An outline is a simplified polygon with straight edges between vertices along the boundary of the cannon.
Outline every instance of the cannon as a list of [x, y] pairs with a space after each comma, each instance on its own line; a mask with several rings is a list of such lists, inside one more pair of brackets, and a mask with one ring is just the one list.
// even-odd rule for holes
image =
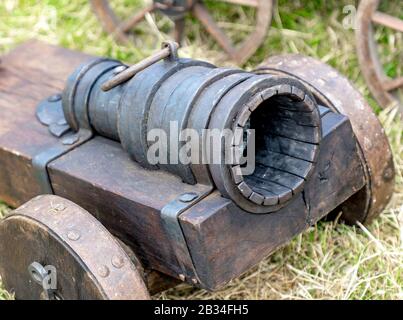
[[[150, 295], [175, 285], [181, 281], [200, 288], [216, 290], [243, 273], [321, 219], [337, 217], [349, 224], [371, 222], [386, 206], [393, 192], [394, 174], [392, 154], [385, 134], [377, 118], [358, 91], [337, 71], [317, 60], [299, 55], [273, 56], [253, 71], [217, 67], [205, 61], [178, 58], [176, 43], [165, 43], [161, 51], [131, 68], [118, 60], [93, 57], [37, 42], [28, 42], [4, 57], [0, 77], [0, 198], [16, 209], [0, 222], [0, 274], [5, 287], [21, 299], [149, 299]], [[187, 149], [189, 139], [183, 139], [181, 131], [197, 136], [196, 151]], [[218, 150], [218, 158], [204, 156], [210, 149]], [[209, 132], [219, 132], [219, 140], [210, 140]], [[153, 131], [166, 133], [154, 140]]]

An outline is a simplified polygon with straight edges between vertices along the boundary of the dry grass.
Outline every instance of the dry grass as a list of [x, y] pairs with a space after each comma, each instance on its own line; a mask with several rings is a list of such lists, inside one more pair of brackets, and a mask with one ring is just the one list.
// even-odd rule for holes
[[[165, 299], [354, 299], [403, 299], [403, 161], [402, 120], [398, 117], [396, 108], [380, 112], [379, 116], [384, 125], [393, 149], [397, 173], [395, 194], [387, 210], [369, 227], [360, 226], [353, 228], [340, 224], [322, 222], [296, 238], [285, 247], [263, 261], [256, 267], [218, 292], [210, 293], [183, 285], [155, 297]], [[165, 18], [156, 22], [151, 15], [142, 25], [132, 46], [124, 47], [116, 45], [113, 40], [102, 32], [86, 0], [46, 0], [42, 1], [26, 0], [3, 0], [0, 5], [0, 52], [5, 52], [27, 39], [35, 37], [52, 43], [98, 55], [106, 55], [132, 62], [140, 60], [158, 47], [160, 40], [165, 38], [170, 22]], [[275, 15], [273, 26], [265, 43], [246, 67], [252, 68], [269, 55], [288, 52], [298, 52], [319, 58], [335, 67], [352, 80], [378, 113], [379, 108], [370, 95], [360, 72], [354, 46], [354, 35], [352, 30], [345, 30], [342, 25], [342, 7], [354, 1], [282, 1]], [[189, 24], [188, 39], [180, 54], [221, 63], [228, 64], [215, 43], [209, 38], [196, 21]], [[387, 73], [392, 76], [403, 76], [403, 34], [392, 33], [382, 28], [377, 28], [376, 35], [382, 46], [381, 54]], [[228, 33], [237, 38], [251, 28], [245, 25], [252, 22], [252, 13], [248, 10], [220, 5], [210, 1], [210, 7], [214, 8], [214, 14]], [[388, 1], [383, 9], [403, 18], [403, 7], [400, 0]], [[114, 5], [120, 13], [127, 12], [124, 2], [142, 4], [141, 0], [134, 1], [114, 0]], [[6, 292], [0, 289], [0, 299], [11, 298]], [[6, 206], [0, 204], [0, 216], [8, 210]]]

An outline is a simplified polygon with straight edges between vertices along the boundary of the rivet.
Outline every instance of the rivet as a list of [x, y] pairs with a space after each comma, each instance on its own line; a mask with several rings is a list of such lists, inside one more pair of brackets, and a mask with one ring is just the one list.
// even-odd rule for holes
[[384, 176], [383, 176], [385, 180], [391, 180], [389, 179], [393, 178], [393, 171], [390, 167], [388, 168], [384, 171]]
[[62, 98], [61, 94], [56, 94], [51, 96], [47, 99], [48, 101], [49, 102], [56, 102], [61, 100]]
[[179, 198], [180, 201], [186, 203], [190, 202], [194, 200], [198, 197], [198, 194], [193, 192], [189, 192], [191, 193], [186, 193], [182, 194]]
[[118, 269], [122, 268], [123, 267], [125, 263], [125, 259], [121, 256], [113, 256], [111, 262], [114, 267]]
[[185, 275], [181, 274], [180, 273], [179, 278], [181, 281], [185, 281], [186, 279]]
[[74, 241], [75, 241], [79, 240], [81, 236], [79, 232], [74, 230], [72, 230], [67, 233], [67, 235], [68, 239]]
[[110, 273], [110, 271], [108, 267], [104, 265], [98, 268], [98, 272], [99, 276], [103, 277], [104, 278], [108, 277]]
[[71, 145], [75, 143], [79, 140], [79, 136], [77, 135], [72, 135], [68, 136], [62, 139], [62, 144], [67, 145]]
[[57, 203], [57, 204], [52, 205], [51, 209], [52, 211], [56, 211], [57, 212], [62, 211], [66, 209], [66, 206], [65, 205], [61, 203]]

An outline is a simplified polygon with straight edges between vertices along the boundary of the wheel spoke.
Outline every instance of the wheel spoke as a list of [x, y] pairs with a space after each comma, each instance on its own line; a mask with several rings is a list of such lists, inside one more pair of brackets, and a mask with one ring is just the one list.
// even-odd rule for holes
[[259, 3], [259, 0], [219, 0], [217, 1], [225, 2], [238, 5], [242, 5], [254, 7], [258, 7]]
[[403, 87], [403, 77], [401, 77], [399, 78], [385, 81], [383, 85], [384, 90], [388, 92], [398, 89]]
[[224, 50], [232, 57], [234, 57], [236, 53], [235, 49], [232, 44], [228, 37], [226, 36], [222, 30], [216, 23], [205, 7], [200, 3], [196, 3], [193, 9], [193, 12], [197, 19], [199, 19], [206, 29]]
[[127, 32], [131, 29], [137, 24], [141, 21], [143, 20], [147, 13], [151, 12], [155, 9], [155, 5], [151, 4], [140, 11], [119, 25], [118, 29], [123, 32]]
[[400, 19], [378, 11], [374, 13], [372, 17], [372, 21], [376, 23], [387, 27], [398, 31], [403, 32], [403, 20]]
[[174, 38], [177, 43], [181, 44], [184, 37], [185, 25], [185, 19], [183, 18], [175, 21], [175, 25]]

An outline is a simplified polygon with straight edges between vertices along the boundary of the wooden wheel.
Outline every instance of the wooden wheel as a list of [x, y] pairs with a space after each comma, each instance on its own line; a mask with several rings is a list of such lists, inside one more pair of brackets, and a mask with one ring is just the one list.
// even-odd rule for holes
[[378, 24], [397, 31], [403, 32], [403, 20], [379, 11], [378, 10], [381, 0], [362, 0], [359, 5], [357, 17], [356, 39], [357, 49], [361, 70], [372, 93], [383, 109], [392, 105], [399, 105], [402, 112], [403, 100], [403, 94], [397, 92], [403, 88], [403, 76], [393, 79], [387, 76], [384, 71], [378, 55], [377, 44], [374, 37], [374, 25]]
[[218, 25], [207, 9], [202, 0], [153, 0], [153, 2], [126, 20], [121, 21], [110, 6], [108, 0], [90, 0], [94, 11], [101, 22], [106, 32], [114, 35], [117, 40], [122, 43], [126, 43], [130, 41], [129, 33], [138, 23], [142, 21], [147, 14], [156, 10], [160, 11], [172, 19], [175, 24], [175, 40], [180, 43], [183, 37], [185, 25], [184, 17], [187, 12], [192, 13], [203, 25], [207, 31], [217, 42], [220, 45], [230, 58], [239, 64], [243, 64], [253, 55], [263, 42], [266, 36], [271, 23], [274, 0], [217, 0], [232, 4], [252, 7], [256, 9], [256, 22], [254, 30], [239, 46], [235, 46], [233, 43]]
[[0, 222], [0, 273], [5, 286], [10, 292], [14, 292], [17, 299], [84, 300], [104, 299], [109, 300], [121, 299], [140, 300], [150, 299], [143, 277], [142, 272], [133, 262], [120, 243], [103, 227], [101, 223], [86, 211], [72, 202], [57, 196], [47, 195], [34, 198], [16, 210]]

